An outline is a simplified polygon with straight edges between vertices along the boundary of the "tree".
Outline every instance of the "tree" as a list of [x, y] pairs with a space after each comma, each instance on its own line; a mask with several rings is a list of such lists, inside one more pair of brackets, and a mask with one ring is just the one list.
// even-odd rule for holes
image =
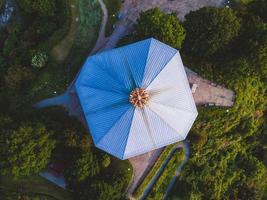
[[215, 52], [224, 48], [238, 35], [240, 27], [240, 19], [236, 17], [236, 16], [233, 10], [226, 8], [205, 7], [195, 11], [191, 12], [185, 16], [185, 21], [184, 26], [186, 30], [187, 34], [184, 45], [184, 51], [195, 58], [200, 60], [203, 58], [211, 57]]
[[5, 81], [7, 88], [13, 91], [18, 91], [22, 88], [26, 87], [30, 80], [31, 81], [34, 77], [34, 76], [31, 70], [25, 67], [17, 66], [11, 66], [7, 71], [7, 73], [5, 77]]
[[265, 0], [254, 0], [256, 1], [252, 1], [248, 6], [249, 12], [253, 14], [255, 16], [259, 16], [266, 24], [267, 22], [267, 11], [266, 13], [267, 7], [267, 1]]
[[23, 10], [28, 13], [35, 13], [41, 16], [53, 16], [55, 15], [56, 5], [56, 1], [54, 0], [21, 0], [17, 2], [19, 3], [19, 5], [22, 9]]
[[135, 27], [134, 36], [135, 40], [141, 40], [147, 38], [153, 37], [175, 48], [180, 49], [185, 38], [186, 33], [183, 27], [179, 21], [176, 15], [177, 14], [167, 14], [163, 12], [158, 8], [155, 8], [141, 13], [139, 18]]
[[90, 151], [84, 153], [79, 154], [81, 155], [75, 156], [74, 155], [73, 162], [70, 166], [66, 171], [65, 174], [68, 181], [70, 183], [80, 182], [84, 180], [89, 177], [92, 177], [98, 174], [99, 174], [100, 170], [99, 164], [97, 159], [95, 155]]
[[40, 172], [44, 168], [45, 168], [48, 162], [55, 145], [55, 141], [49, 138], [53, 132], [48, 131], [44, 125], [40, 123], [34, 124], [27, 123], [23, 123], [18, 127], [11, 130], [1, 130], [1, 138], [0, 153], [1, 159], [0, 168], [1, 174], [5, 175], [10, 174], [16, 178], [21, 177]]
[[241, 52], [241, 55], [249, 60], [251, 65], [255, 66], [253, 69], [257, 71], [259, 76], [265, 77], [266, 79], [267, 73], [267, 24], [263, 22], [260, 18], [256, 17], [251, 17], [253, 18], [248, 19], [243, 23], [242, 32], [238, 41], [238, 45]]

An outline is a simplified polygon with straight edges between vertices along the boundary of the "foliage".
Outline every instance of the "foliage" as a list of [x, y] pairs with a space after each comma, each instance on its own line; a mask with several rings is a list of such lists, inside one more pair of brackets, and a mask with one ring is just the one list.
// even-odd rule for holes
[[21, 9], [22, 9], [28, 13], [35, 13], [41, 16], [53, 16], [55, 15], [56, 5], [56, 1], [54, 0], [19, 0], [18, 2]]
[[240, 27], [240, 19], [237, 18], [233, 10], [225, 8], [204, 7], [196, 11], [191, 12], [185, 16], [184, 28], [185, 27], [187, 34], [184, 45], [184, 50], [187, 54], [192, 56], [196, 59], [200, 60], [204, 58], [210, 57], [220, 50], [224, 49], [234, 38], [238, 35]]
[[111, 160], [110, 155], [109, 157], [106, 153], [103, 157], [102, 162], [102, 167], [106, 168], [110, 166], [111, 162]]
[[40, 68], [44, 67], [46, 64], [48, 60], [48, 55], [44, 52], [37, 52], [32, 56], [32, 60], [31, 62], [33, 67]]
[[79, 0], [79, 5], [80, 17], [77, 31], [76, 35], [75, 44], [81, 48], [87, 48], [93, 45], [95, 42], [97, 38], [95, 38], [101, 19], [101, 10], [97, 0], [88, 1], [86, 0], [81, 0], [80, 2]]
[[266, 12], [267, 8], [267, 4], [266, 0], [256, 0], [252, 1], [248, 6], [248, 10], [253, 14], [251, 15], [258, 16], [266, 23], [267, 23], [267, 14]]
[[168, 164], [164, 170], [162, 174], [157, 181], [150, 192], [147, 198], [149, 200], [159, 199], [163, 199], [163, 197], [171, 181], [175, 174], [176, 169], [182, 164], [182, 160], [183, 161], [185, 156], [183, 151], [179, 149], [178, 152], [175, 152]]
[[16, 178], [32, 174], [37, 173], [46, 166], [48, 162], [55, 144], [55, 142], [49, 138], [52, 133], [48, 131], [44, 125], [39, 123], [35, 124], [23, 123], [18, 127], [12, 130], [1, 130], [1, 143], [4, 144], [0, 146], [1, 164], [0, 166], [2, 175], [11, 174]]
[[[222, 84], [234, 91], [236, 95], [234, 107], [226, 109], [218, 108], [198, 108], [199, 115], [192, 130], [193, 134], [189, 135], [192, 145], [192, 155], [189, 162], [182, 173], [172, 192], [172, 198], [187, 199], [263, 199], [264, 191], [266, 188], [266, 156], [266, 140], [262, 138], [265, 136], [266, 128], [266, 117], [265, 113], [267, 108], [266, 93], [267, 86], [266, 81], [266, 68], [267, 60], [265, 59], [266, 53], [265, 49], [266, 43], [266, 24], [258, 17], [240, 10], [237, 16], [242, 18], [237, 20], [242, 22], [240, 32], [238, 36], [232, 39], [233, 40], [224, 47], [229, 51], [224, 53], [222, 49], [217, 50], [216, 54], [222, 53], [225, 58], [215, 61], [212, 57], [199, 58], [201, 63], [205, 63], [200, 75], [214, 77], [217, 83]], [[189, 49], [194, 49], [194, 41], [187, 43]], [[188, 59], [187, 66], [195, 66], [198, 68], [196, 64]], [[187, 23], [192, 24], [191, 20], [196, 19], [186, 17]], [[203, 32], [203, 37], [209, 38], [210, 33]], [[188, 51], [183, 51], [184, 55], [187, 57], [191, 56]], [[211, 70], [205, 70], [204, 66], [210, 66]]]
[[153, 8], [155, 9], [148, 10], [140, 14], [140, 17], [138, 18], [136, 26], [135, 25], [134, 38], [137, 40], [141, 40], [147, 38], [154, 37], [159, 40], [170, 45], [171, 46], [175, 48], [180, 49], [185, 38], [186, 33], [183, 27], [177, 18], [176, 14], [166, 14], [163, 12], [158, 8]]
[[27, 197], [31, 199], [29, 200], [34, 200], [34, 198], [38, 198], [41, 200], [50, 200], [54, 199], [63, 200], [71, 200], [70, 195], [67, 191], [62, 188], [59, 187], [53, 183], [48, 181], [42, 177], [38, 175], [33, 175], [35, 176], [22, 177], [24, 178], [16, 179], [12, 179], [12, 177], [8, 176], [0, 176], [0, 185], [1, 187], [0, 192], [1, 200], [18, 200], [18, 197], [22, 198], [22, 197], [26, 198]]
[[104, 2], [107, 8], [108, 12], [108, 19], [106, 27], [106, 36], [108, 36], [112, 33], [113, 29], [113, 25], [115, 25], [117, 21], [118, 15], [117, 17], [119, 10], [120, 10], [122, 1], [120, 0], [104, 0]]
[[87, 153], [82, 153], [82, 154], [78, 156], [73, 158], [73, 162], [66, 172], [65, 175], [69, 182], [80, 182], [87, 178], [87, 177], [91, 177], [96, 175], [99, 174], [100, 170], [100, 169], [97, 158], [96, 157], [92, 152], [85, 152]]
[[157, 174], [161, 166], [164, 161], [172, 151], [175, 147], [175, 143], [174, 145], [170, 145], [164, 148], [164, 149], [155, 163], [144, 179], [142, 181], [140, 184], [133, 193], [134, 197], [139, 198], [143, 193], [145, 189], [149, 183], [152, 178]]
[[25, 87], [34, 77], [33, 73], [28, 68], [19, 66], [11, 66], [7, 71], [7, 73], [5, 77], [5, 82], [8, 89], [15, 91], [17, 91]]

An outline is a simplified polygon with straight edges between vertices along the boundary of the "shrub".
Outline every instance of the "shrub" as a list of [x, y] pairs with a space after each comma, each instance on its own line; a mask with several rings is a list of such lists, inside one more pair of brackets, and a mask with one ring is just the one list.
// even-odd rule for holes
[[44, 52], [38, 51], [40, 52], [35, 53], [32, 58], [31, 62], [33, 67], [37, 68], [41, 68], [45, 66], [48, 60], [48, 55]]

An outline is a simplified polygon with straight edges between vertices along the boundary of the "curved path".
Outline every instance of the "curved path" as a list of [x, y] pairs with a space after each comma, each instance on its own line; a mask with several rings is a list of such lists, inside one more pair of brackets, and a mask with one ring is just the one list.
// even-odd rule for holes
[[164, 196], [166, 200], [167, 195], [168, 197], [169, 192], [172, 188], [174, 184], [176, 179], [180, 173], [183, 167], [187, 162], [189, 160], [190, 152], [188, 143], [185, 140], [184, 142], [177, 144], [177, 146], [173, 149], [165, 160], [162, 164], [160, 168], [154, 177], [152, 178], [150, 182], [147, 186], [140, 200], [145, 200], [149, 194], [155, 184], [159, 178], [162, 174], [167, 165], [173, 156], [176, 151], [181, 148], [185, 151], [185, 158], [182, 162], [178, 167], [172, 179]]
[[105, 4], [104, 4], [103, 0], [98, 0], [99, 3], [101, 7], [103, 13], [102, 20], [99, 33], [98, 38], [94, 47], [90, 53], [90, 55], [94, 54], [100, 50], [105, 44], [107, 40], [107, 38], [105, 36], [105, 32], [106, 26], [108, 19], [108, 11]]

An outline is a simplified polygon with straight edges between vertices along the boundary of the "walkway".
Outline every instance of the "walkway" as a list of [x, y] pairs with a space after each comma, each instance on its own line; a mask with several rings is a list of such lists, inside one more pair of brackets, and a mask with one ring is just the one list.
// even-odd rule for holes
[[192, 71], [186, 70], [187, 75], [190, 85], [192, 85], [196, 84], [197, 87], [193, 95], [194, 100], [196, 104], [197, 105], [221, 106], [228, 107], [233, 106], [235, 97], [235, 95], [233, 91], [225, 88], [212, 82], [202, 78]]

